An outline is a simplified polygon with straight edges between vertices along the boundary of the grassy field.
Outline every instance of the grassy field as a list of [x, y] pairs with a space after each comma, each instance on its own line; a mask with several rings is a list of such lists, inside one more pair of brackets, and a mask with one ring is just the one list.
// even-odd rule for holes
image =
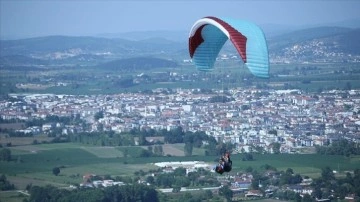
[[[5, 145], [10, 142], [12, 146], [29, 145], [33, 144], [33, 143], [35, 140], [40, 143], [43, 142], [49, 142], [54, 138], [44, 135], [40, 135], [33, 137], [10, 137], [6, 134], [4, 133], [0, 133], [0, 144]], [[22, 124], [0, 124], [0, 128], [5, 128], [4, 125], [24, 125]], [[21, 129], [19, 128], [13, 128], [16, 129]]]
[[0, 201], [9, 202], [20, 202], [24, 200], [24, 199], [28, 199], [28, 196], [23, 193], [16, 191], [0, 191]]
[[[218, 156], [203, 156], [204, 150], [200, 149], [194, 149], [193, 156], [185, 157], [183, 153], [184, 144], [164, 145], [164, 153], [172, 156], [142, 158], [131, 158], [148, 147], [98, 147], [69, 143], [51, 144], [29, 145], [10, 147], [12, 153], [13, 161], [9, 162], [0, 162], [0, 167], [1, 173], [6, 175], [7, 179], [19, 189], [24, 190], [28, 184], [43, 186], [50, 184], [57, 187], [68, 187], [72, 184], [78, 184], [83, 182], [82, 176], [88, 174], [119, 176], [132, 176], [135, 172], [140, 170], [147, 171], [158, 168], [152, 163], [164, 161], [204, 161], [210, 164], [214, 164]], [[305, 154], [259, 155], [253, 154], [254, 161], [242, 161], [243, 155], [241, 154], [232, 155], [233, 165], [233, 173], [243, 171], [249, 167], [260, 171], [264, 165], [268, 164], [280, 170], [292, 169], [303, 176], [315, 177], [319, 177], [321, 173], [321, 169], [327, 166], [339, 172], [338, 176], [344, 176], [344, 171], [351, 171], [360, 167], [360, 156], [351, 157], [335, 156], [324, 156], [313, 154]], [[0, 192], [0, 201], [21, 201], [27, 196], [18, 192]], [[61, 171], [58, 176], [52, 175], [52, 169], [59, 166]], [[123, 157], [126, 152], [128, 157]]]
[[[50, 144], [30, 145], [11, 147], [13, 161], [9, 162], [0, 162], [0, 171], [19, 189], [24, 189], [28, 184], [39, 185], [43, 185], [50, 184], [61, 187], [67, 187], [71, 184], [78, 184], [83, 182], [82, 175], [89, 174], [119, 176], [132, 175], [137, 171], [141, 170], [145, 171], [158, 168], [152, 163], [164, 161], [204, 161], [214, 165], [218, 156], [203, 156], [203, 152], [200, 148], [194, 151], [193, 156], [187, 157], [180, 155], [183, 150], [183, 144], [165, 145], [167, 153], [171, 151], [176, 155], [172, 156], [141, 158], [130, 158], [145, 148], [139, 147], [99, 147], [82, 145], [70, 143], [63, 143], [61, 144]], [[253, 155], [255, 161], [242, 161], [243, 154], [232, 155], [233, 165], [233, 172], [243, 171], [249, 167], [259, 170], [266, 164], [270, 165], [280, 170], [285, 170], [290, 167], [297, 173], [311, 177], [320, 177], [321, 169], [328, 166], [334, 170], [343, 171], [353, 170], [360, 167], [360, 157], [326, 156], [311, 154], [302, 155], [296, 154], [270, 155]], [[62, 172], [57, 176], [52, 174], [53, 167], [60, 167]], [[126, 151], [128, 157], [124, 157], [124, 151]]]
[[[0, 78], [0, 95], [4, 95], [10, 93], [44, 93], [67, 94], [110, 94], [124, 92], [136, 92], [158, 88], [203, 88], [207, 89], [212, 88], [222, 89], [238, 87], [245, 87], [258, 84], [271, 86], [275, 89], [284, 89], [293, 88], [316, 92], [329, 89], [343, 89], [350, 86], [353, 89], [360, 89], [359, 71], [357, 71], [358, 63], [350, 63], [342, 64], [338, 63], [294, 64], [271, 64], [270, 71], [270, 79], [263, 79], [253, 78], [247, 68], [237, 62], [231, 62], [216, 62], [213, 71], [207, 72], [202, 72], [196, 69], [194, 65], [182, 65], [176, 68], [156, 68], [148, 70], [141, 69], [130, 72], [119, 70], [110, 71], [99, 68], [87, 67], [83, 69], [67, 69], [63, 68], [47, 69], [46, 74], [40, 74], [36, 71], [1, 71]], [[121, 76], [135, 76], [141, 73], [148, 75], [152, 78], [157, 78], [156, 72], [175, 72], [181, 75], [202, 75], [199, 77], [193, 77], [182, 81], [178, 80], [168, 81], [164, 82], [160, 81], [152, 83], [141, 83], [128, 87], [121, 87], [115, 84], [117, 79], [116, 75]], [[53, 83], [43, 82], [32, 83], [28, 78], [32, 78], [38, 80], [54, 80], [70, 84], [65, 86], [58, 86]], [[41, 84], [43, 88], [17, 88], [16, 85], [20, 83], [29, 86], [36, 84]], [[116, 76], [109, 80], [108, 75]], [[246, 78], [250, 78], [251, 82], [246, 82]]]
[[[360, 167], [360, 156], [346, 158], [342, 156], [327, 156], [312, 154], [297, 154], [299, 155], [290, 154], [274, 155], [268, 154], [266, 155], [254, 155], [255, 161], [236, 161], [240, 164], [234, 164], [234, 170], [240, 170], [245, 169], [250, 166], [256, 169], [260, 168], [266, 164], [270, 165], [280, 170], [285, 170], [288, 168], [292, 168], [296, 174], [298, 173], [304, 176], [315, 177], [319, 177], [321, 173], [321, 169], [327, 166], [334, 170], [340, 171], [340, 172], [353, 170]], [[234, 159], [238, 160], [236, 155]]]

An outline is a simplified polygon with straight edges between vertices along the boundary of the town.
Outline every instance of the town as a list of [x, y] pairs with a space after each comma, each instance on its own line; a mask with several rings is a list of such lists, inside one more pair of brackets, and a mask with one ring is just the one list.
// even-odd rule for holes
[[[109, 95], [67, 95], [45, 94], [9, 94], [13, 101], [7, 100], [0, 101], [0, 116], [3, 121], [19, 120], [26, 121], [36, 119], [44, 119], [48, 116], [69, 117], [77, 117], [88, 124], [68, 124], [52, 122], [46, 123], [41, 126], [35, 126], [17, 130], [17, 132], [34, 135], [45, 134], [55, 130], [61, 131], [61, 135], [84, 132], [111, 131], [116, 133], [127, 132], [133, 129], [171, 130], [180, 127], [185, 131], [203, 131], [208, 135], [214, 137], [217, 141], [230, 142], [236, 146], [234, 151], [239, 153], [250, 152], [254, 147], [261, 148], [262, 152], [274, 153], [272, 143], [280, 143], [279, 152], [284, 153], [305, 152], [304, 148], [311, 148], [317, 145], [321, 146], [328, 145], [342, 138], [359, 143], [360, 125], [360, 90], [333, 90], [315, 94], [305, 93], [299, 90], [263, 90], [252, 88], [245, 89], [238, 88], [225, 91], [221, 90], [208, 94], [201, 93], [201, 89], [177, 89], [172, 92], [166, 92], [166, 89], [154, 89], [152, 93], [147, 94], [135, 93], [125, 93]], [[219, 97], [226, 100], [215, 100], [214, 97]]]

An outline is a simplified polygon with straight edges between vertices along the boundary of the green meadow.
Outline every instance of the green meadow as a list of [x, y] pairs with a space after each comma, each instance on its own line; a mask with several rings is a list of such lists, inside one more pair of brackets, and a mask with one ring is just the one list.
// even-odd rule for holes
[[[204, 152], [200, 148], [193, 152], [193, 156], [175, 156], [169, 155], [161, 157], [136, 157], [145, 147], [99, 147], [68, 143], [62, 143], [60, 144], [45, 144], [10, 147], [13, 161], [9, 162], [0, 162], [0, 167], [1, 173], [6, 175], [9, 180], [19, 189], [24, 189], [28, 184], [39, 185], [51, 184], [60, 187], [67, 187], [72, 184], [78, 184], [83, 182], [82, 176], [86, 174], [109, 175], [114, 177], [119, 176], [131, 176], [137, 171], [147, 171], [158, 168], [153, 163], [164, 161], [204, 161], [210, 164], [215, 164], [219, 156], [203, 156]], [[345, 171], [351, 171], [360, 167], [360, 156], [347, 157], [339, 156], [326, 156], [314, 154], [283, 154], [279, 155], [269, 154], [253, 154], [254, 161], [242, 161], [243, 154], [232, 154], [233, 166], [233, 172], [239, 172], [251, 167], [254, 169], [261, 171], [265, 165], [269, 165], [279, 170], [285, 170], [290, 167], [297, 173], [311, 177], [319, 177], [321, 173], [321, 169], [327, 166], [341, 174]], [[53, 175], [52, 170], [55, 167], [60, 167], [61, 173], [57, 176]], [[173, 150], [178, 153], [181, 149], [183, 152], [183, 145], [175, 144]], [[171, 150], [171, 145], [166, 145], [169, 151]]]
[[[41, 85], [37, 87], [31, 86], [28, 78], [40, 80], [45, 76], [35, 71], [4, 71], [0, 76], [0, 80], [4, 83], [0, 87], [0, 94], [4, 95], [10, 93], [44, 93], [67, 94], [79, 95], [80, 94], [111, 94], [125, 92], [139, 92], [159, 88], [163, 88], [176, 89], [174, 88], [193, 89], [197, 88], [204, 89], [228, 89], [240, 87], [247, 88], [250, 86], [261, 86], [265, 85], [275, 89], [299, 89], [310, 92], [319, 92], [323, 90], [352, 88], [350, 89], [360, 89], [359, 71], [357, 71], [358, 63], [347, 63], [343, 64], [335, 63], [303, 64], [271, 64], [269, 79], [254, 78], [245, 66], [236, 61], [230, 61], [226, 62], [216, 62], [213, 71], [207, 72], [198, 71], [193, 65], [181, 65], [177, 68], [157, 68], [146, 70], [144, 69], [134, 70], [130, 73], [122, 70], [114, 70], [110, 71], [105, 69], [90, 67], [90, 66], [83, 69], [67, 69], [63, 68], [47, 69], [47, 76], [66, 83], [73, 83], [73, 85], [60, 86], [50, 85], [45, 82], [34, 82]], [[143, 73], [154, 79], [158, 78], [158, 72], [175, 72], [181, 75], [189, 76], [189, 79], [180, 79], [138, 83], [127, 87], [122, 87], [116, 84], [119, 79], [117, 75], [124, 77], [136, 77], [137, 74]], [[29, 84], [26, 88], [17, 88], [16, 85], [20, 83], [25, 84]], [[113, 75], [114, 78], [109, 79], [108, 75]], [[190, 75], [198, 75], [195, 77]]]

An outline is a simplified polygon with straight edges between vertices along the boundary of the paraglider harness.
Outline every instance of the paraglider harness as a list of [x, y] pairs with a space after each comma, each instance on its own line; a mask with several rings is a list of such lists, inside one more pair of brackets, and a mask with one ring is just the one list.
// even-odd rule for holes
[[230, 158], [229, 154], [226, 156], [224, 156], [220, 158], [220, 162], [219, 163], [215, 168], [215, 172], [220, 173], [218, 174], [223, 174], [225, 172], [230, 172], [232, 168], [232, 162]]

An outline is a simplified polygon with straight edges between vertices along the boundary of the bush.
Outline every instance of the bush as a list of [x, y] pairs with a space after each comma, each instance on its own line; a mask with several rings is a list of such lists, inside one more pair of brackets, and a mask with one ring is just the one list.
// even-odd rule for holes
[[60, 172], [60, 168], [58, 167], [54, 167], [52, 171], [52, 172], [55, 176], [59, 176], [58, 175]]

